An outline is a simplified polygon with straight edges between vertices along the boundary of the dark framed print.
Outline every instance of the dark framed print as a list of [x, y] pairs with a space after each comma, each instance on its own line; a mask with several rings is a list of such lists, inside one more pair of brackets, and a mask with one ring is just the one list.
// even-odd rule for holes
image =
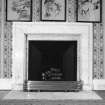
[[6, 0], [6, 20], [9, 21], [27, 21], [25, 22], [29, 21], [32, 21], [32, 0]]
[[77, 22], [101, 22], [102, 20], [102, 0], [77, 0]]
[[41, 21], [66, 21], [66, 0], [41, 0], [41, 13], [40, 11], [41, 15]]

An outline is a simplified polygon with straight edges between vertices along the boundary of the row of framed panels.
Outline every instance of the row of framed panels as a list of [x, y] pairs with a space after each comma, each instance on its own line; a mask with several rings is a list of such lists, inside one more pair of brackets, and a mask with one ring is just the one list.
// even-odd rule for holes
[[[76, 0], [76, 21], [79, 22], [101, 22], [102, 20], [102, 0]], [[9, 21], [30, 22], [32, 21], [32, 0], [6, 0], [6, 21]], [[43, 21], [66, 21], [66, 5], [67, 1], [65, 0], [40, 0], [41, 4], [40, 15], [40, 20]]]

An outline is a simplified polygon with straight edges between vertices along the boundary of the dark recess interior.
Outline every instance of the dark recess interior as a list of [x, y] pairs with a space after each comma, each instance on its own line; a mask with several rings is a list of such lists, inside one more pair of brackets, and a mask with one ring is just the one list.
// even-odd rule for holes
[[28, 80], [35, 81], [76, 81], [77, 79], [77, 41], [45, 41], [37, 41], [33, 40], [35, 41], [29, 41], [28, 46], [29, 47], [28, 52]]

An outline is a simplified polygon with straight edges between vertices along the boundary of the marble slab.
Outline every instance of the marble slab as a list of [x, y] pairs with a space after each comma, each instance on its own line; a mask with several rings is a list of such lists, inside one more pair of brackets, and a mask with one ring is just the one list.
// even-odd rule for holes
[[97, 94], [96, 92], [92, 91], [88, 91], [74, 92], [30, 92], [16, 91], [11, 91], [6, 95], [4, 96], [3, 100], [31, 100], [29, 99], [34, 100], [102, 100], [102, 97]]

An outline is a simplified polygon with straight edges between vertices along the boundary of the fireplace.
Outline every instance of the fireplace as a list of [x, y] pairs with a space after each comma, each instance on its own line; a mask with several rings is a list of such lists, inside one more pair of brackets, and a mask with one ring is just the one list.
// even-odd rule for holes
[[77, 41], [58, 41], [50, 40], [52, 41], [44, 40], [46, 41], [40, 40], [30, 40], [32, 41], [28, 41], [28, 45], [27, 47], [28, 49], [27, 53], [28, 51], [27, 57], [28, 55], [28, 80], [33, 81], [77, 81]]
[[17, 22], [19, 23], [13, 23], [13, 63], [12, 68], [13, 72], [14, 82], [13, 88], [16, 90], [24, 90], [22, 89], [29, 90], [58, 90], [56, 91], [63, 90], [69, 90], [78, 89], [82, 82], [83, 91], [84, 90], [92, 90], [92, 24], [90, 23], [69, 23], [38, 23], [21, 23]]

